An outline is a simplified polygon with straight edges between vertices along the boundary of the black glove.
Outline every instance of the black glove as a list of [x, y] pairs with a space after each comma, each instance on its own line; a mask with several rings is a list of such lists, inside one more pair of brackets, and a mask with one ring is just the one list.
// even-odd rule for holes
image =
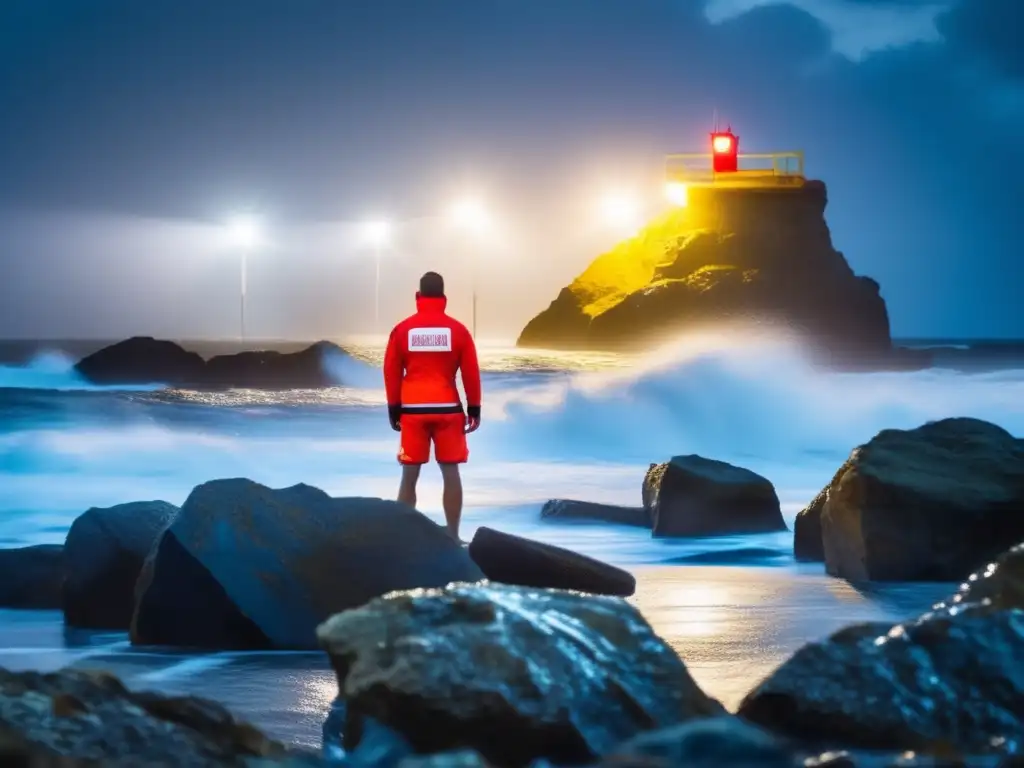
[[465, 430], [467, 434], [475, 431], [479, 428], [481, 417], [481, 406], [477, 405], [478, 406], [467, 406], [466, 410], [467, 422]]
[[400, 421], [401, 415], [401, 405], [388, 405], [388, 414], [390, 423], [393, 430], [397, 432], [401, 431]]

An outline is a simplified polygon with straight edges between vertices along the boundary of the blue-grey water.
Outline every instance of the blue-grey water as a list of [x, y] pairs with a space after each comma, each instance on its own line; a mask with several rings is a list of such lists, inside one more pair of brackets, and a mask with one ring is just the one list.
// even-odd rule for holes
[[[854, 446], [886, 427], [908, 427], [946, 416], [979, 416], [1024, 435], [1024, 368], [967, 374], [944, 370], [864, 374], [821, 373], [806, 364], [797, 346], [784, 340], [699, 337], [642, 358], [589, 355], [530, 354], [499, 348], [484, 349], [484, 427], [471, 438], [471, 462], [466, 468], [466, 539], [480, 523], [576, 549], [634, 570], [640, 579], [636, 601], [659, 632], [678, 648], [703, 687], [730, 705], [797, 646], [852, 621], [911, 615], [948, 591], [949, 585], [892, 585], [868, 593], [824, 577], [821, 567], [794, 564], [790, 534], [682, 541], [652, 540], [649, 533], [630, 528], [542, 522], [537, 514], [545, 499], [563, 497], [636, 505], [647, 464], [681, 453], [697, 453], [747, 466], [775, 482], [788, 520], [817, 493]], [[339, 386], [322, 391], [196, 393], [141, 386], [130, 390], [91, 387], [73, 375], [72, 359], [100, 344], [49, 343], [0, 348], [0, 432], [0, 547], [62, 541], [72, 519], [87, 508], [158, 497], [179, 505], [194, 485], [218, 477], [246, 476], [277, 488], [303, 481], [338, 495], [394, 495], [396, 437], [386, 424], [378, 350], [371, 345], [329, 362]], [[206, 695], [220, 700], [285, 740], [317, 745], [320, 723], [336, 687], [319, 654], [177, 654], [129, 647], [124, 634], [66, 633], [57, 613], [0, 611], [0, 665], [16, 668], [55, 668], [70, 664], [110, 667], [135, 686]], [[421, 509], [440, 520], [439, 475], [429, 468], [422, 479]]]

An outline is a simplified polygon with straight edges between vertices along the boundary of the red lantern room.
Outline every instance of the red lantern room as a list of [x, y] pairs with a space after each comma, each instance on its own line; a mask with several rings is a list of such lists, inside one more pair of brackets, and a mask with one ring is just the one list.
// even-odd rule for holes
[[715, 132], [711, 134], [712, 160], [714, 173], [732, 173], [738, 171], [738, 149], [739, 137], [728, 130], [724, 132]]

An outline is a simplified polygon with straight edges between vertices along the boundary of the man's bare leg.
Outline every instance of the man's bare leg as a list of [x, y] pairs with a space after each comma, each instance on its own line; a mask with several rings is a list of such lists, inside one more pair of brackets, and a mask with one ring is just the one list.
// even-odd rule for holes
[[417, 496], [416, 492], [418, 479], [420, 475], [421, 465], [402, 465], [402, 472], [399, 490], [397, 500], [414, 508], [416, 507], [417, 500]]
[[443, 494], [442, 499], [444, 512], [449, 535], [456, 541], [460, 541], [459, 532], [463, 503], [463, 491], [460, 472], [458, 464], [443, 464], [439, 464], [443, 481]]

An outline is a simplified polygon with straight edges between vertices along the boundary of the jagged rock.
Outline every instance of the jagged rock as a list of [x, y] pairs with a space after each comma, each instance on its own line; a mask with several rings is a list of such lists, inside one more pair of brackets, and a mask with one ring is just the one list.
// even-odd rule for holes
[[282, 766], [305, 760], [308, 765], [317, 764], [312, 756], [301, 753], [292, 754], [284, 745], [272, 740], [248, 723], [237, 721], [219, 705], [211, 701], [189, 697], [166, 697], [153, 693], [131, 692], [110, 673], [67, 669], [55, 673], [11, 672], [0, 668], [0, 716], [11, 751], [35, 762], [10, 762], [4, 759], [4, 765], [32, 765], [173, 766], [190, 767], [255, 765]]
[[825, 564], [830, 574], [852, 580], [937, 581], [959, 580], [1015, 542], [1024, 539], [1024, 443], [996, 425], [975, 419], [957, 418], [932, 422], [911, 430], [885, 430], [855, 450], [827, 488], [820, 515]]
[[210, 481], [194, 489], [158, 542], [154, 556], [140, 575], [131, 634], [133, 643], [230, 649], [249, 648], [316, 649], [316, 626], [336, 612], [361, 605], [369, 599], [397, 589], [442, 586], [454, 581], [475, 581], [484, 577], [467, 553], [444, 529], [413, 509], [397, 502], [371, 498], [334, 498], [306, 484], [276, 491], [246, 479]]
[[544, 310], [527, 324], [516, 341], [518, 346], [555, 349], [643, 349], [681, 331], [729, 322], [782, 325], [806, 336], [830, 363], [879, 362], [892, 354], [887, 308], [874, 279], [855, 276], [842, 254], [834, 249], [824, 215], [828, 192], [821, 181], [809, 181], [801, 187], [761, 189], [692, 188], [688, 208], [670, 212], [597, 259]]
[[669, 462], [659, 465], [651, 464], [643, 483], [642, 499], [652, 522], [653, 536], [664, 537], [741, 534], [782, 531], [787, 530], [775, 489], [771, 482], [749, 470], [695, 455], [673, 457]]
[[80, 360], [74, 368], [79, 374], [94, 384], [107, 385], [163, 384], [178, 385], [200, 381], [206, 364], [198, 354], [187, 351], [174, 342], [155, 339], [151, 337], [133, 337], [102, 349]]
[[580, 521], [593, 521], [646, 528], [650, 528], [650, 521], [644, 507], [628, 507], [584, 501], [563, 499], [553, 499], [544, 504], [541, 511], [541, 518], [546, 519]]
[[846, 627], [822, 642], [806, 645], [743, 699], [737, 714], [778, 733], [831, 746], [883, 750], [909, 750], [940, 757], [1024, 753], [1024, 638], [1024, 606], [1020, 575], [1024, 569], [1024, 547], [1016, 547], [967, 581], [959, 593], [916, 620], [892, 626], [883, 622]]
[[61, 591], [64, 578], [64, 562], [63, 545], [35, 545], [26, 547], [10, 549], [0, 549], [0, 608], [31, 609], [58, 609], [61, 604]]
[[477, 529], [468, 548], [469, 554], [489, 580], [516, 586], [563, 589], [592, 593], [625, 597], [634, 594], [636, 586], [635, 577], [627, 571], [570, 550], [501, 532], [482, 526]]
[[135, 337], [105, 348], [79, 361], [75, 370], [92, 383], [108, 385], [161, 384], [200, 389], [248, 388], [265, 390], [310, 389], [337, 386], [341, 384], [331, 373], [327, 363], [331, 357], [348, 355], [343, 349], [330, 342], [322, 341], [298, 352], [252, 351], [213, 357], [208, 361], [170, 341], [162, 341], [147, 337]]
[[66, 623], [70, 626], [97, 629], [128, 629], [133, 615], [135, 586], [144, 562], [163, 531], [178, 512], [178, 508], [164, 501], [147, 501], [119, 505], [109, 508], [90, 508], [73, 522], [66, 537], [65, 548], [66, 577], [64, 581], [62, 604]]
[[331, 618], [317, 632], [339, 678], [339, 696], [345, 707], [344, 748], [359, 755], [362, 726], [368, 719], [393, 732], [420, 755], [470, 749], [497, 766], [522, 766], [541, 758], [557, 764], [577, 764], [595, 759], [643, 731], [725, 713], [721, 705], [699, 689], [676, 654], [652, 630], [636, 609], [620, 598], [587, 596], [569, 592], [484, 584], [394, 593]]

